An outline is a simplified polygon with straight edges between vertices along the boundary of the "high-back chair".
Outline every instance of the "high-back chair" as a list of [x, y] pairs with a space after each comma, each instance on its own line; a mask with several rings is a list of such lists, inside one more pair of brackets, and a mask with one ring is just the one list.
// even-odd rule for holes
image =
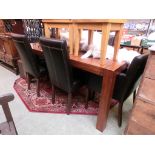
[[54, 104], [55, 100], [55, 87], [57, 87], [64, 91], [68, 93], [68, 99], [66, 112], [67, 112], [68, 115], [70, 113], [72, 97], [72, 93], [81, 87], [81, 83], [82, 84], [79, 79], [75, 79], [77, 78], [72, 74], [74, 74], [71, 66], [69, 60], [69, 54], [67, 50], [67, 44], [65, 40], [49, 39], [42, 37], [40, 39], [40, 43], [42, 47], [46, 63], [48, 69], [49, 75], [51, 81], [52, 87], [52, 101]]
[[30, 89], [31, 76], [34, 77], [37, 82], [37, 88], [36, 93], [37, 91], [37, 96], [40, 96], [40, 89], [39, 84], [41, 75], [44, 73], [45, 73], [46, 69], [44, 66], [39, 63], [39, 59], [37, 57], [33, 52], [29, 42], [28, 41], [25, 35], [17, 34], [12, 34], [12, 37], [19, 54], [21, 59], [23, 63], [24, 69], [25, 70], [28, 83], [28, 89]]
[[[122, 122], [122, 110], [124, 101], [130, 96], [132, 92], [134, 93], [133, 98], [135, 98], [136, 89], [139, 83], [140, 79], [141, 76], [144, 70], [148, 56], [148, 54], [144, 54], [142, 55], [136, 56], [131, 63], [129, 67], [126, 71], [126, 72], [121, 73], [117, 76], [114, 88], [113, 95], [113, 99], [117, 100], [118, 104], [119, 102], [118, 111], [118, 125], [121, 126]], [[101, 92], [102, 78], [102, 77], [95, 75], [91, 74], [89, 77], [88, 84], [88, 88], [93, 91]]]
[[14, 135], [18, 134], [14, 123], [12, 115], [10, 111], [10, 109], [8, 103], [9, 102], [13, 100], [14, 99], [14, 95], [10, 93], [8, 94], [0, 95], [0, 105], [1, 105], [5, 115], [7, 121], [0, 124], [0, 134], [11, 135], [9, 134]]

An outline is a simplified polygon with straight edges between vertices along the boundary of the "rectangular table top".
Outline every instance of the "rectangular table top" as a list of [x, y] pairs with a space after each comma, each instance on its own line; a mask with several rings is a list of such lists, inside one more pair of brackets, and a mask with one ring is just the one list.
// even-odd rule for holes
[[124, 23], [128, 20], [122, 19], [45, 19], [41, 21], [44, 23]]
[[[105, 69], [113, 72], [120, 72], [120, 69], [121, 71], [124, 66], [124, 69], [127, 65], [126, 62], [119, 62], [107, 59], [105, 60], [103, 64], [100, 63], [100, 59], [90, 58], [82, 59], [80, 55], [78, 56], [70, 55], [69, 57], [71, 62], [74, 67], [80, 68], [87, 71], [91, 72], [95, 74], [103, 76], [104, 72]], [[39, 43], [31, 43], [31, 46], [34, 51], [35, 49], [35, 53], [41, 55], [42, 53], [42, 49]]]

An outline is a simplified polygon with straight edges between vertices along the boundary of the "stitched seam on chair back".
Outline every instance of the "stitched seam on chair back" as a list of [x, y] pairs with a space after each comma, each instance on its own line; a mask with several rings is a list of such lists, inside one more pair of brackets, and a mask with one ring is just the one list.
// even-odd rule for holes
[[[57, 73], [55, 69], [56, 67], [54, 62], [52, 61], [54, 61], [53, 58], [53, 53], [51, 51], [52, 48], [48, 46], [47, 45], [48, 52], [51, 58], [52, 58], [51, 62], [53, 67], [54, 68], [52, 72], [55, 74], [53, 74], [55, 81], [56, 79], [56, 83], [58, 83]], [[54, 81], [53, 84], [55, 83]], [[52, 80], [53, 80], [53, 79], [52, 78]]]
[[[67, 59], [67, 55], [66, 54], [68, 53], [64, 53], [68, 51], [63, 51], [63, 46], [62, 48], [63, 44], [61, 44], [61, 52], [63, 56], [63, 59], [66, 71], [65, 72], [67, 78], [65, 79], [67, 79], [67, 83], [68, 91], [72, 91], [69, 89], [71, 89], [71, 85], [70, 76], [69, 67], [70, 67], [67, 61], [70, 61], [68, 60]], [[65, 49], [64, 48], [64, 50], [65, 50]]]

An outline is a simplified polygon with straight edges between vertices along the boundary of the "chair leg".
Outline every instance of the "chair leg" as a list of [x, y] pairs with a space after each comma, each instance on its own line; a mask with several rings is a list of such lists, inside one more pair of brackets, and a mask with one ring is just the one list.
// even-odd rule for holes
[[14, 121], [9, 107], [8, 103], [6, 103], [2, 105], [3, 110], [6, 117], [8, 123], [11, 122], [13, 123], [13, 129], [11, 126], [11, 130], [13, 130], [13, 132], [11, 133], [18, 135], [18, 134]]
[[29, 73], [26, 73], [26, 75], [28, 86], [28, 90], [30, 90], [30, 79], [31, 81]]
[[15, 131], [15, 134], [18, 135], [18, 134], [14, 121], [13, 122], [14, 127]]
[[37, 81], [37, 86], [36, 90], [37, 94], [37, 97], [40, 97], [40, 79], [39, 78], [35, 81]]
[[136, 96], [136, 89], [133, 93], [133, 103], [134, 103]]
[[85, 103], [86, 101], [85, 108], [86, 110], [88, 107], [88, 102], [90, 94], [90, 90], [88, 89], [86, 89], [86, 96], [85, 101], [86, 99]]
[[72, 97], [72, 93], [68, 93], [68, 97], [67, 106], [66, 112], [68, 116], [70, 114], [71, 106]]
[[55, 101], [55, 88], [53, 84], [52, 86], [52, 102], [54, 105]]
[[118, 106], [118, 126], [121, 127], [122, 123], [122, 111], [123, 103], [119, 103]]
[[95, 91], [89, 90], [89, 99], [94, 101], [95, 97]]

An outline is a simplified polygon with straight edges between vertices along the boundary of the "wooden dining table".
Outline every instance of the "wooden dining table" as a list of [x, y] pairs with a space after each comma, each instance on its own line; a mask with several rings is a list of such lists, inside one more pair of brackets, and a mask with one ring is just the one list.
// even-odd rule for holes
[[[103, 64], [100, 63], [100, 59], [89, 58], [83, 59], [79, 56], [71, 55], [69, 57], [70, 62], [72, 66], [80, 69], [86, 71], [90, 72], [103, 77], [102, 87], [101, 94], [102, 94], [100, 98], [99, 107], [97, 118], [96, 129], [97, 129], [102, 132], [106, 127], [107, 120], [111, 102], [112, 98], [113, 90], [115, 82], [116, 76], [118, 74], [125, 68], [126, 68], [127, 64], [124, 62], [120, 62], [107, 59], [105, 59]], [[31, 43], [31, 46], [35, 53], [40, 55], [44, 53], [43, 52], [41, 46], [40, 47], [39, 43]]]

